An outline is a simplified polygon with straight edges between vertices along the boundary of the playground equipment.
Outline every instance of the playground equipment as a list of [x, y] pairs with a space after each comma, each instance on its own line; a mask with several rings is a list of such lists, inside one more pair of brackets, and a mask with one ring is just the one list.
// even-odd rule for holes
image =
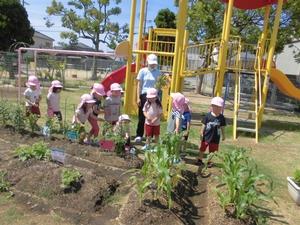
[[[141, 60], [145, 54], [153, 53], [158, 55], [161, 68], [167, 68], [172, 75], [172, 81], [170, 87], [170, 92], [177, 92], [182, 90], [182, 82], [184, 77], [212, 73], [216, 74], [215, 96], [223, 96], [224, 76], [227, 73], [234, 74], [235, 84], [233, 126], [233, 138], [236, 139], [238, 131], [254, 133], [257, 142], [264, 112], [270, 77], [283, 93], [291, 97], [298, 99], [300, 98], [300, 90], [295, 87], [282, 72], [272, 67], [274, 53], [282, 8], [285, 0], [253, 0], [249, 1], [241, 0], [220, 0], [226, 4], [226, 9], [224, 13], [223, 30], [221, 36], [218, 38], [207, 40], [200, 44], [188, 45], [188, 34], [185, 30], [185, 26], [187, 15], [188, 0], [179, 0], [179, 9], [177, 19], [177, 29], [154, 29], [149, 31], [147, 48], [143, 48], [142, 35], [146, 0], [140, 0], [140, 14], [138, 38], [138, 45], [137, 49], [133, 50], [133, 29], [135, 24], [136, 6], [136, 0], [132, 0], [129, 39], [123, 46], [128, 46], [127, 55], [123, 48], [122, 54], [125, 54], [128, 60], [127, 65], [125, 89], [130, 90], [135, 86], [135, 78], [141, 66]], [[243, 43], [240, 37], [230, 35], [231, 25], [231, 20], [234, 7], [245, 10], [264, 8], [265, 12], [264, 19], [264, 24], [261, 35], [257, 44], [253, 44]], [[253, 87], [252, 98], [253, 102], [246, 104], [241, 101], [241, 83], [243, 78], [243, 74], [247, 74], [253, 78], [252, 89]], [[130, 114], [135, 113], [136, 109], [135, 98], [135, 91], [125, 91], [125, 112]], [[273, 26], [270, 26], [270, 12], [273, 4], [277, 4]], [[132, 62], [132, 56], [134, 53], [137, 57], [135, 72], [128, 69]], [[173, 37], [170, 42], [161, 41], [158, 36]], [[163, 93], [163, 99], [168, 99], [168, 92]]]

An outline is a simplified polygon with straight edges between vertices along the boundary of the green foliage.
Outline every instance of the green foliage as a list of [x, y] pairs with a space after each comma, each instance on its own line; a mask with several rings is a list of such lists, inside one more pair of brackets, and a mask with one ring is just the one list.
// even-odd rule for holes
[[7, 180], [7, 173], [4, 171], [0, 171], [0, 192], [5, 192], [9, 191], [9, 189], [11, 185]]
[[298, 169], [296, 169], [294, 173], [293, 178], [294, 182], [297, 183], [298, 186], [300, 186], [300, 170]]
[[[95, 46], [95, 50], [99, 51], [99, 44], [102, 43], [113, 49], [115, 48], [117, 43], [127, 38], [128, 29], [128, 25], [120, 26], [118, 22], [113, 22], [109, 19], [113, 16], [121, 15], [121, 8], [117, 6], [122, 0], [106, 1], [93, 1], [71, 0], [67, 1], [65, 5], [59, 1], [53, 0], [51, 6], [47, 7], [47, 14], [50, 16], [57, 16], [61, 18], [62, 26], [71, 30], [73, 32], [65, 32], [60, 36], [63, 38], [67, 38], [74, 42], [78, 39], [78, 37], [91, 40]], [[49, 27], [53, 25], [48, 17], [46, 24]], [[115, 6], [112, 6], [113, 2]]]
[[82, 176], [80, 172], [78, 170], [74, 169], [70, 169], [64, 168], [61, 174], [61, 187], [65, 189], [70, 187], [77, 182], [79, 182]]
[[46, 121], [46, 126], [48, 126], [50, 130], [51, 135], [52, 134], [55, 133], [59, 134], [63, 133], [64, 129], [63, 130], [62, 124], [58, 119], [57, 117], [48, 117]]
[[10, 120], [10, 106], [9, 102], [5, 100], [1, 100], [0, 103], [0, 119], [2, 126], [4, 126], [8, 125], [8, 124]]
[[176, 18], [175, 13], [171, 11], [167, 8], [165, 9], [161, 9], [158, 13], [154, 20], [155, 24], [157, 28], [171, 28], [176, 29]]
[[180, 136], [174, 134], [174, 135], [169, 134], [164, 136], [158, 145], [151, 151], [146, 151], [145, 156], [144, 164], [141, 170], [134, 170], [140, 175], [135, 175], [130, 178], [137, 186], [138, 193], [141, 200], [144, 198], [145, 193], [151, 191], [153, 198], [156, 199], [159, 197], [164, 198], [162, 197], [167, 196], [168, 206], [170, 209], [172, 206], [172, 192], [178, 183], [183, 177], [181, 176], [181, 172], [185, 164], [179, 163], [175, 164], [174, 161], [179, 153], [177, 149], [180, 141]]
[[266, 221], [264, 217], [257, 206], [259, 206], [261, 202], [270, 199], [270, 194], [272, 190], [272, 181], [264, 175], [258, 173], [257, 167], [247, 154], [247, 150], [243, 148], [237, 148], [229, 151], [217, 152], [216, 157], [222, 162], [219, 164], [222, 174], [217, 178], [223, 186], [222, 186], [217, 189], [217, 193], [221, 206], [234, 217], [241, 219], [246, 219], [250, 218], [258, 223], [260, 221]]
[[29, 126], [31, 133], [32, 134], [36, 133], [34, 132], [37, 131], [39, 130], [39, 126], [37, 125], [37, 121], [39, 117], [36, 114], [30, 113], [29, 114], [26, 118], [27, 125]]
[[159, 76], [155, 84], [155, 88], [158, 90], [160, 90], [164, 87], [168, 85], [169, 81], [169, 80], [167, 75], [162, 75], [160, 76]]
[[25, 161], [32, 158], [40, 160], [45, 160], [50, 158], [50, 150], [47, 145], [47, 144], [41, 141], [41, 142], [34, 143], [33, 145], [29, 146], [27, 145], [18, 147], [15, 151], [16, 151], [17, 155], [21, 161]]
[[0, 31], [1, 29], [0, 36], [0, 50], [5, 51], [9, 50], [10, 46], [17, 42], [23, 42], [29, 45], [34, 43], [32, 38], [34, 33], [34, 29], [30, 25], [30, 21], [28, 20], [28, 16], [26, 11], [24, 7], [20, 3], [18, 0], [2, 0], [0, 3]]
[[14, 105], [10, 113], [10, 119], [13, 127], [15, 131], [20, 132], [25, 129], [26, 126], [25, 121], [25, 116], [24, 105]]

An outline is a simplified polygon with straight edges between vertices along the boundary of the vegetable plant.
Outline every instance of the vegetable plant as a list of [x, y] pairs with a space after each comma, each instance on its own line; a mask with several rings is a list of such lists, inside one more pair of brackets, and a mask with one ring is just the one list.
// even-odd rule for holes
[[79, 182], [82, 176], [82, 175], [78, 170], [74, 169], [64, 168], [61, 174], [61, 187], [65, 189], [68, 188], [72, 187], [75, 183]]
[[38, 116], [36, 114], [30, 113], [27, 117], [27, 122], [31, 132], [31, 134], [34, 134], [36, 130], [37, 131], [39, 130], [39, 126], [37, 124]]
[[15, 131], [18, 132], [20, 132], [25, 129], [26, 126], [25, 121], [25, 115], [24, 106], [22, 105], [16, 105], [11, 109], [13, 109], [10, 114], [12, 125], [13, 126]]
[[168, 75], [162, 75], [160, 76], [159, 76], [155, 84], [155, 88], [158, 90], [160, 90], [164, 87], [167, 86], [168, 82], [169, 83]]
[[10, 119], [10, 110], [11, 112], [10, 103], [9, 105], [8, 101], [2, 100], [0, 102], [0, 119], [2, 126], [6, 126], [9, 123]]
[[260, 211], [258, 207], [262, 201], [268, 200], [271, 198], [270, 194], [272, 190], [272, 181], [264, 175], [259, 173], [257, 167], [247, 154], [247, 150], [243, 148], [237, 148], [230, 151], [219, 152], [215, 155], [220, 161], [221, 174], [218, 178], [222, 185], [217, 189], [217, 193], [220, 204], [225, 210], [226, 212], [239, 219], [250, 219], [255, 220], [256, 224], [265, 223], [266, 219]]
[[150, 191], [154, 200], [158, 199], [158, 197], [162, 198], [167, 197], [168, 207], [171, 208], [172, 206], [172, 192], [178, 183], [182, 178], [181, 173], [185, 165], [181, 163], [174, 163], [175, 158], [174, 153], [177, 154], [177, 146], [180, 140], [175, 134], [173, 135], [169, 134], [170, 138], [167, 135], [163, 137], [159, 144], [151, 151], [147, 151], [145, 154], [144, 164], [140, 171], [135, 169], [136, 174], [130, 178], [137, 186], [137, 188], [140, 200], [143, 199], [145, 194]]
[[7, 180], [6, 175], [7, 177], [7, 172], [3, 171], [0, 171], [0, 192], [5, 192], [9, 191], [9, 189], [11, 185]]
[[294, 173], [293, 178], [294, 182], [299, 186], [300, 186], [300, 170], [298, 169], [296, 169]]
[[48, 117], [46, 121], [46, 126], [48, 126], [50, 130], [51, 135], [53, 133], [63, 133], [63, 129], [62, 124], [57, 118], [58, 117], [52, 117], [54, 118]]
[[35, 143], [31, 146], [25, 145], [26, 146], [21, 146], [19, 147], [15, 150], [18, 156], [21, 161], [25, 161], [29, 159], [34, 158], [40, 160], [50, 159], [50, 150], [47, 145], [43, 141]]

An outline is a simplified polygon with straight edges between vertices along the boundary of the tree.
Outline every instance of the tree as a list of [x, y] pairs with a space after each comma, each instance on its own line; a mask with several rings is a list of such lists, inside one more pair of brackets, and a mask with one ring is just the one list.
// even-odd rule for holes
[[176, 17], [174, 13], [167, 8], [165, 9], [161, 9], [158, 13], [154, 21], [157, 28], [171, 28], [176, 29]]
[[[198, 42], [221, 36], [225, 6], [220, 0], [190, 0], [189, 17], [187, 24], [187, 28], [190, 34], [190, 39], [194, 42]], [[231, 34], [241, 36], [243, 40], [248, 43], [257, 43], [259, 37], [262, 29], [264, 16], [264, 12], [262, 9], [254, 10], [243, 10], [235, 9], [233, 14], [231, 26]], [[300, 39], [300, 21], [299, 17], [300, 13], [300, 0], [289, 0], [284, 5], [281, 18], [280, 28], [278, 33], [276, 49], [276, 54], [282, 51], [285, 45], [296, 39]], [[274, 20], [276, 6], [272, 7], [270, 22], [273, 22]], [[178, 5], [178, 1], [175, 1], [175, 5]], [[197, 86], [201, 85], [200, 82]]]
[[33, 44], [35, 42], [33, 41], [34, 29], [30, 25], [30, 21], [28, 20], [28, 16], [26, 11], [24, 7], [20, 3], [18, 0], [0, 0], [0, 31], [1, 29], [0, 36], [0, 50], [5, 51], [9, 50], [11, 45], [17, 42], [23, 42], [29, 45]]
[[[50, 16], [60, 16], [63, 27], [70, 29], [70, 32], [63, 32], [61, 37], [66, 39], [71, 38], [75, 41], [74, 36], [92, 41], [93, 44], [96, 51], [99, 51], [101, 42], [113, 50], [117, 43], [127, 38], [128, 30], [128, 24], [121, 26], [116, 22], [112, 22], [110, 18], [121, 14], [121, 8], [117, 6], [122, 0], [116, 0], [112, 1], [108, 0], [69, 0], [65, 6], [60, 1], [52, 0], [51, 6], [47, 7], [46, 11], [49, 16], [46, 20], [46, 25], [50, 28], [53, 24], [50, 20]], [[94, 69], [92, 79], [96, 79], [96, 67], [95, 63], [93, 67]], [[116, 6], [110, 6], [113, 1]]]

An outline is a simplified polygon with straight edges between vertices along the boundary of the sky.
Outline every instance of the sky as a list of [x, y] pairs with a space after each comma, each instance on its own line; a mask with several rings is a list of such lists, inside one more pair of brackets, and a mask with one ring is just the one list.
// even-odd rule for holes
[[[50, 28], [46, 28], [44, 17], [47, 17], [46, 10], [47, 6], [50, 6], [52, 0], [25, 0], [25, 5], [31, 25], [34, 29], [54, 39], [55, 39], [55, 45], [62, 40], [60, 38], [60, 32], [65, 30], [62, 26], [59, 18], [52, 17], [51, 21], [55, 22], [54, 26]], [[154, 19], [160, 9], [168, 8], [175, 13], [177, 13], [177, 9], [174, 5], [174, 0], [148, 0], [147, 15], [147, 27], [154, 26]], [[122, 25], [130, 21], [131, 0], [122, 0], [121, 4], [118, 5], [122, 8], [122, 12], [119, 16], [112, 17], [112, 21], [115, 21]], [[139, 5], [140, 0], [137, 0], [137, 8], [135, 26], [135, 33], [138, 29], [139, 9]], [[81, 39], [79, 41], [92, 47], [92, 44], [89, 40]], [[101, 50], [108, 51], [109, 49], [103, 45], [101, 45]], [[63, 3], [67, 3], [69, 0], [58, 0]]]

